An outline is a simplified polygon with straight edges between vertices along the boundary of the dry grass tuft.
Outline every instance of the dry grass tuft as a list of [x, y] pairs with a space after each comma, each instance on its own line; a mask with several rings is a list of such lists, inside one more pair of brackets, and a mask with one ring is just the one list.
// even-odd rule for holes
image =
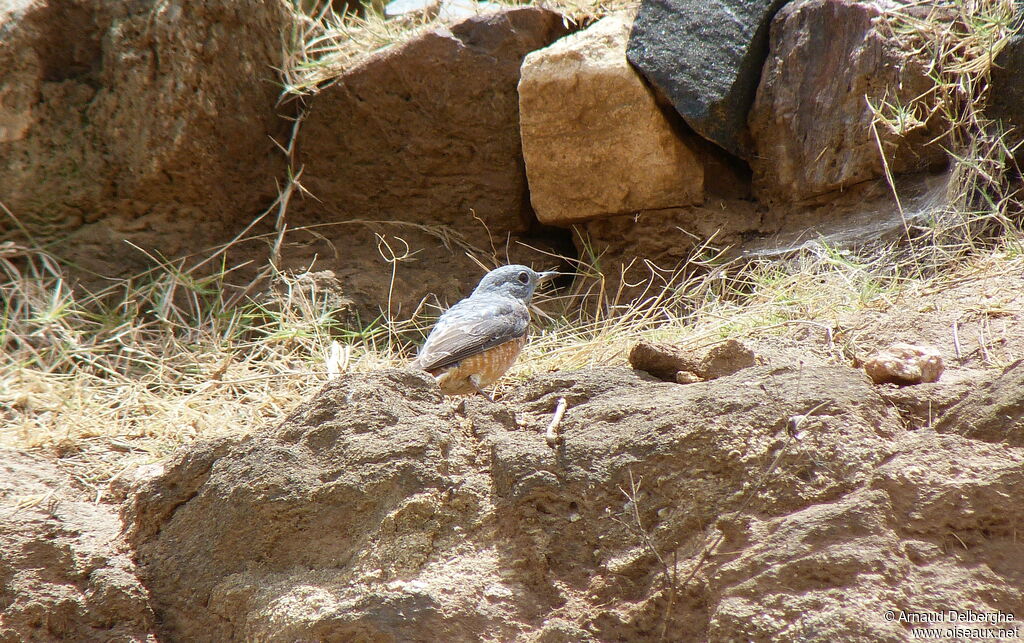
[[[357, 328], [343, 326], [336, 295], [305, 275], [273, 274], [272, 287], [253, 293], [229, 284], [230, 269], [200, 279], [171, 263], [98, 293], [80, 294], [69, 289], [59, 262], [45, 253], [7, 244], [0, 256], [0, 290], [5, 306], [0, 324], [0, 445], [38, 449], [58, 455], [62, 464], [101, 497], [111, 482], [132, 467], [164, 457], [174, 448], [195, 438], [246, 433], [281, 420], [334, 374], [404, 366], [432, 322], [432, 315], [421, 312], [411, 320], [380, 318]], [[906, 288], [951, 279], [946, 272], [926, 281], [898, 274], [884, 256], [868, 262], [829, 248], [794, 258], [789, 262], [721, 263], [721, 257], [702, 246], [694, 256], [709, 257], [703, 270], [662, 270], [646, 262], [649, 277], [627, 298], [617, 274], [613, 280], [589, 263], [578, 262], [578, 278], [567, 292], [541, 293], [536, 304], [546, 312], [518, 364], [496, 391], [497, 395], [533, 373], [625, 363], [629, 348], [640, 338], [674, 341], [694, 347], [727, 337], [796, 336], [808, 325], [834, 327], [836, 317], [862, 309], [888, 309]], [[1020, 264], [1021, 253], [1005, 250], [998, 261]], [[847, 360], [843, 347], [832, 346], [831, 358]]]
[[74, 292], [68, 285], [63, 268], [52, 255], [7, 243], [0, 254], [0, 291], [4, 304], [0, 326], [0, 445], [53, 449], [70, 463], [83, 448], [107, 455], [121, 453], [131, 457], [89, 459], [91, 470], [76, 472], [84, 483], [95, 484], [108, 480], [130, 465], [162, 457], [175, 447], [195, 437], [237, 433], [280, 419], [327, 379], [325, 360], [333, 341], [345, 342], [344, 370], [370, 370], [396, 361], [395, 354], [406, 350], [381, 323], [354, 331], [341, 327], [334, 297], [303, 276], [276, 275], [274, 289], [255, 295], [230, 283], [231, 270], [225, 268], [200, 278], [171, 262], [97, 293]]
[[932, 144], [944, 144], [952, 160], [952, 179], [949, 184], [948, 207], [936, 213], [928, 226], [908, 231], [916, 253], [927, 255], [922, 271], [950, 262], [1008, 237], [1011, 243], [1020, 244], [1024, 209], [1020, 184], [1021, 170], [1014, 161], [1015, 147], [1000, 126], [984, 114], [993, 61], [1022, 23], [1014, 0], [969, 0], [955, 3], [918, 2], [893, 7], [881, 16], [880, 27], [916, 60], [925, 62], [933, 87], [907, 104], [883, 103], [872, 106], [874, 117], [873, 127], [884, 127], [896, 134], [904, 134], [936, 118], [944, 124], [945, 133]]

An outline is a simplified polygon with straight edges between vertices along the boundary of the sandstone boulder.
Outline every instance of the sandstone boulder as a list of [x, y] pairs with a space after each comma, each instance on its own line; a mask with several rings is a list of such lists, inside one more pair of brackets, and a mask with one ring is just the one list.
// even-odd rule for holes
[[152, 641], [154, 622], [147, 591], [137, 577], [136, 569], [119, 536], [121, 525], [114, 507], [98, 503], [48, 460], [14, 450], [0, 450], [0, 641], [13, 643], [24, 641]]
[[[892, 116], [894, 106], [907, 105], [932, 87], [924, 62], [905, 53], [875, 24], [884, 7], [879, 3], [844, 0], [796, 0], [782, 8], [772, 23], [770, 51], [748, 120], [757, 153], [749, 159], [754, 173], [754, 191], [763, 201], [781, 203], [809, 200], [883, 175], [883, 165], [872, 127], [873, 113], [868, 101]], [[944, 166], [947, 157], [939, 144], [927, 144], [942, 134], [940, 118], [914, 114], [920, 122], [909, 122], [905, 130], [896, 132], [880, 122], [876, 128], [890, 169], [895, 175]]]
[[[291, 24], [292, 12], [279, 0], [181, 2], [177, 0], [110, 3], [97, 0], [17, 0], [0, 8], [0, 199], [37, 239], [55, 239], [98, 219], [113, 231], [87, 232], [68, 245], [69, 255], [87, 268], [114, 274], [125, 267], [121, 257], [141, 254], [122, 242], [125, 237], [167, 255], [211, 244], [211, 220], [233, 230], [272, 200], [285, 163], [269, 137], [285, 134], [287, 125], [274, 111], [279, 89], [274, 77], [282, 64], [281, 38]], [[183, 238], [169, 243], [168, 227], [177, 225]], [[14, 224], [5, 216], [0, 231]]]
[[566, 32], [559, 14], [535, 7], [519, 7], [477, 16], [448, 28], [444, 27], [383, 51], [343, 73], [315, 95], [300, 134], [300, 163], [305, 169], [302, 182], [322, 203], [322, 218], [337, 221], [352, 219], [398, 221], [451, 226], [475, 239], [486, 238], [486, 230], [502, 242], [507, 233], [524, 233], [531, 223], [519, 133], [517, 88], [523, 56], [548, 44]]
[[683, 141], [663, 114], [649, 88], [628, 63], [625, 53], [632, 17], [625, 15], [613, 15], [524, 58], [519, 86], [520, 128], [531, 202], [539, 220], [545, 224], [565, 225], [597, 217], [696, 204], [703, 200], [703, 166], [695, 151]]
[[[448, 305], [467, 295], [483, 271], [466, 254], [482, 257], [492, 265], [520, 263], [547, 270], [551, 260], [533, 247], [557, 253], [569, 250], [552, 247], [551, 234], [539, 233], [529, 202], [518, 127], [517, 85], [522, 57], [567, 33], [560, 15], [537, 7], [519, 7], [484, 13], [449, 27], [442, 27], [376, 53], [325, 86], [312, 98], [299, 138], [299, 160], [304, 169], [302, 183], [317, 199], [295, 200], [288, 218], [292, 227], [315, 226], [314, 233], [291, 232], [282, 264], [292, 270], [332, 269], [364, 321], [373, 320], [384, 309], [393, 317], [408, 317], [426, 297], [431, 304]], [[394, 282], [380, 278], [394, 272]]]
[[626, 53], [630, 61], [671, 103], [693, 129], [731, 153], [745, 158], [751, 155], [746, 120], [755, 92], [767, 50], [769, 23], [784, 0], [642, 0]]

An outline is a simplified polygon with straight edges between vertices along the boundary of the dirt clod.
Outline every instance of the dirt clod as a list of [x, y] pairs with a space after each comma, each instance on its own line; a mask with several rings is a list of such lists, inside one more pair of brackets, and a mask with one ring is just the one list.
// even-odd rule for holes
[[632, 367], [647, 372], [665, 381], [674, 381], [681, 384], [719, 378], [756, 365], [758, 360], [753, 350], [733, 338], [708, 348], [693, 350], [661, 342], [642, 341], [633, 347], [628, 357]]
[[864, 370], [875, 384], [890, 383], [909, 385], [938, 381], [944, 369], [943, 356], [935, 349], [930, 347], [903, 343], [897, 343], [870, 356], [864, 363]]

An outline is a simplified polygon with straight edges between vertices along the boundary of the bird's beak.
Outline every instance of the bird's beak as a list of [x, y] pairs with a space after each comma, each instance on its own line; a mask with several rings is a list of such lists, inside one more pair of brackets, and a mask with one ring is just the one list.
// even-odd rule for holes
[[538, 283], [542, 283], [549, 280], [554, 277], [559, 275], [563, 273], [556, 271], [548, 271], [539, 273]]

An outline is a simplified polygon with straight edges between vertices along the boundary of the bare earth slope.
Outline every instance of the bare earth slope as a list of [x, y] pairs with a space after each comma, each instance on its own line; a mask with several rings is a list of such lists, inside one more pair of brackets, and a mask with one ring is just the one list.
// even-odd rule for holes
[[[905, 640], [905, 626], [885, 620], [885, 610], [1019, 611], [1024, 575], [1024, 546], [1014, 534], [1024, 525], [1024, 454], [1019, 448], [963, 437], [970, 423], [949, 419], [951, 435], [926, 428], [911, 430], [860, 371], [843, 366], [761, 366], [710, 382], [682, 385], [657, 382], [622, 367], [541, 376], [520, 387], [506, 404], [473, 399], [457, 405], [444, 401], [428, 377], [396, 370], [344, 377], [329, 385], [279, 427], [244, 439], [199, 444], [182, 451], [162, 473], [143, 482], [126, 507], [125, 520], [164, 635], [171, 640], [319, 640], [417, 641], [440, 640], [655, 640], [664, 630], [669, 640]], [[559, 396], [568, 399], [560, 446], [549, 449], [541, 431]], [[687, 583], [703, 549], [721, 537], [717, 547]]]

